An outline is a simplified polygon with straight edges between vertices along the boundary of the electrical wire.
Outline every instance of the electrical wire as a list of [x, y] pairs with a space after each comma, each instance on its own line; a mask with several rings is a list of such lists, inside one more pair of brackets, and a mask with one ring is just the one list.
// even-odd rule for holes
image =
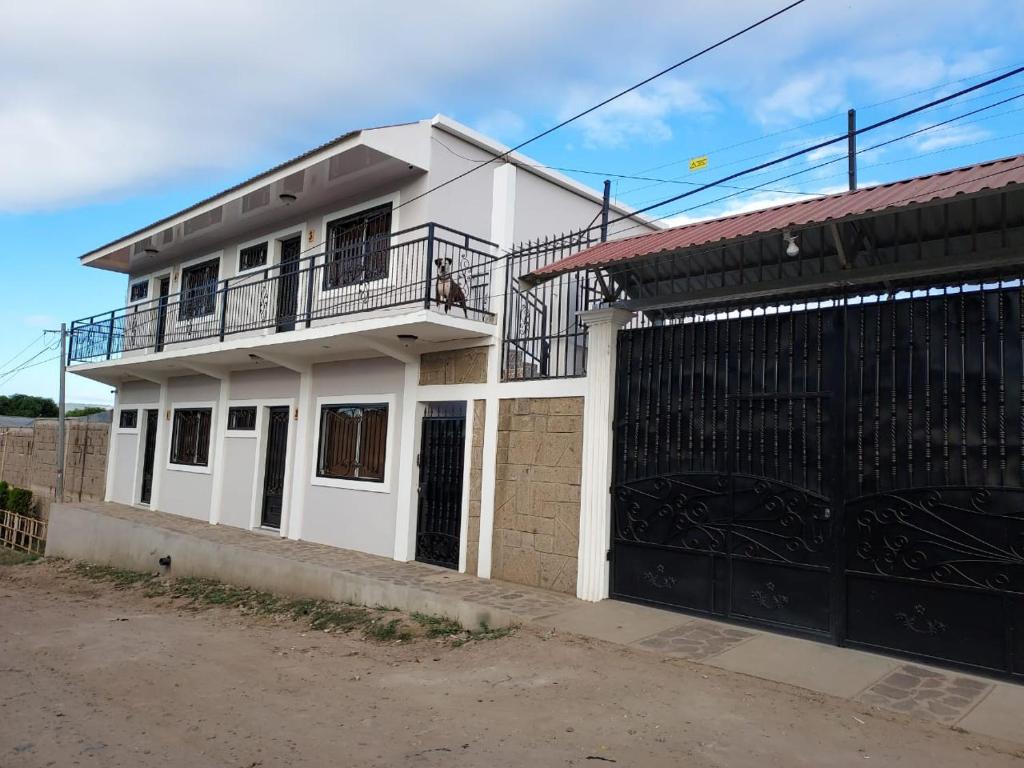
[[545, 137], [620, 98], [740, 37], [745, 34], [771, 21], [807, 1], [795, 0], [786, 6], [660, 71], [543, 131], [527, 139], [484, 163], [479, 164], [402, 202], [396, 209], [405, 206], [468, 176], [491, 162], [501, 161], [520, 149]]
[[43, 331], [40, 335], [35, 338], [27, 345], [13, 356], [0, 365], [0, 369], [4, 368], [12, 363], [34, 345], [45, 337], [47, 331]]

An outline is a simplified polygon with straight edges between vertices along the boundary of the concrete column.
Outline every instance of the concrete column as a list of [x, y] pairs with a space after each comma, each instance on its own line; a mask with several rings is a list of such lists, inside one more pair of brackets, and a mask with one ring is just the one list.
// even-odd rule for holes
[[[398, 561], [409, 561], [415, 558], [416, 515], [418, 470], [415, 459], [417, 450], [416, 432], [418, 407], [417, 390], [419, 382], [420, 362], [418, 358], [405, 360], [401, 418], [399, 429], [399, 457], [395, 465], [397, 473], [396, 500], [396, 519], [394, 559]], [[387, 461], [393, 461], [392, 457], [387, 457]]]
[[[105, 479], [104, 502], [113, 502], [113, 494], [114, 476], [117, 458], [117, 446], [118, 408], [120, 404], [120, 386], [115, 391], [113, 410], [108, 439], [107, 460]], [[143, 431], [140, 427], [139, 434], [139, 441], [143, 439]], [[145, 414], [141, 411], [140, 418], [144, 422]], [[134, 503], [137, 499], [131, 498], [130, 503]], [[142, 447], [140, 443], [137, 447], [140, 451]], [[0, 467], [0, 477], [2, 477], [2, 467]]]
[[583, 440], [577, 588], [577, 596], [583, 600], [600, 601], [609, 595], [609, 564], [607, 559], [611, 527], [611, 509], [610, 488], [612, 477], [612, 449], [617, 333], [632, 317], [632, 313], [619, 309], [607, 308], [578, 313], [580, 320], [588, 327], [587, 388], [583, 417]]
[[297, 435], [291, 498], [286, 520], [282, 520], [281, 535], [294, 540], [301, 539], [305, 505], [306, 491], [310, 483], [315, 421], [317, 417], [313, 395], [313, 377], [312, 366], [299, 371], [299, 394], [297, 407], [298, 415], [296, 434]]
[[212, 477], [211, 505], [209, 522], [214, 525], [220, 523], [222, 513], [224, 492], [225, 448], [228, 417], [228, 408], [230, 384], [230, 374], [225, 374], [219, 378], [219, 392], [216, 413], [216, 419], [213, 440], [214, 449], [211, 458], [213, 462]]
[[[491, 309], [495, 315], [498, 334], [489, 350], [487, 380], [489, 393], [485, 399], [485, 416], [482, 457], [480, 525], [477, 576], [490, 579], [491, 574], [497, 451], [499, 399], [494, 389], [501, 380], [501, 367], [506, 279], [506, 259], [498, 258], [492, 272], [490, 297]], [[495, 169], [493, 177], [491, 240], [498, 245], [500, 256], [512, 248], [515, 242], [516, 166], [507, 163]]]
[[157, 433], [154, 457], [154, 467], [150, 506], [151, 510], [160, 510], [161, 502], [162, 481], [166, 468], [170, 443], [171, 424], [170, 419], [169, 382], [165, 380], [160, 382], [159, 413], [157, 424]]

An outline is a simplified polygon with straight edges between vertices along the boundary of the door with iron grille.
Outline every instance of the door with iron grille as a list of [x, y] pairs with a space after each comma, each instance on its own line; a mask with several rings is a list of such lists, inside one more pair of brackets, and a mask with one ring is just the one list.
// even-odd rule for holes
[[426, 404], [422, 423], [419, 462], [419, 495], [416, 540], [416, 560], [450, 568], [459, 567], [465, 437], [466, 407], [464, 402]]
[[301, 237], [295, 237], [281, 242], [281, 249], [280, 272], [278, 279], [277, 298], [277, 331], [285, 331], [294, 330], [298, 311], [299, 291], [299, 262], [301, 250]]
[[287, 441], [289, 417], [289, 407], [268, 407], [268, 424], [266, 448], [261, 525], [268, 528], [280, 528], [282, 513], [285, 479], [287, 464]]
[[611, 588], [613, 596], [663, 605], [820, 636], [833, 637], [837, 516], [835, 387], [837, 320], [835, 309], [819, 307], [773, 313], [753, 312], [696, 316], [678, 324], [622, 331], [618, 346]]
[[145, 435], [142, 476], [140, 495], [140, 503], [149, 504], [151, 500], [154, 470], [155, 454], [159, 417], [159, 410], [151, 409], [146, 411]]

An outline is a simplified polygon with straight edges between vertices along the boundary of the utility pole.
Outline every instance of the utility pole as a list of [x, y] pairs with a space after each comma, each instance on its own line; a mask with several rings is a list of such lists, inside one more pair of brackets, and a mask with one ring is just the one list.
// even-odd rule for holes
[[848, 109], [848, 176], [849, 190], [853, 191], [857, 189], [857, 162], [856, 158], [857, 154], [856, 129], [856, 109]]
[[62, 323], [60, 327], [60, 369], [57, 442], [56, 475], [56, 494], [58, 503], [63, 503], [64, 499], [65, 434], [66, 396], [66, 375], [67, 353], [67, 339], [66, 324]]
[[606, 179], [603, 188], [603, 199], [601, 217], [601, 242], [606, 242], [608, 238], [608, 231], [610, 207], [611, 181]]

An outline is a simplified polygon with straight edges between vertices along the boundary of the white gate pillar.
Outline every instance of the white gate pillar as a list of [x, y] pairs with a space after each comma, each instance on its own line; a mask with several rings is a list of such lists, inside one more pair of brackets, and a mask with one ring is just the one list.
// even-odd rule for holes
[[587, 388], [583, 414], [583, 436], [577, 589], [577, 597], [584, 600], [597, 601], [607, 598], [609, 591], [609, 572], [608, 552], [610, 544], [611, 520], [612, 441], [613, 433], [616, 351], [619, 331], [634, 315], [622, 309], [606, 308], [578, 313], [579, 320], [588, 327]]

